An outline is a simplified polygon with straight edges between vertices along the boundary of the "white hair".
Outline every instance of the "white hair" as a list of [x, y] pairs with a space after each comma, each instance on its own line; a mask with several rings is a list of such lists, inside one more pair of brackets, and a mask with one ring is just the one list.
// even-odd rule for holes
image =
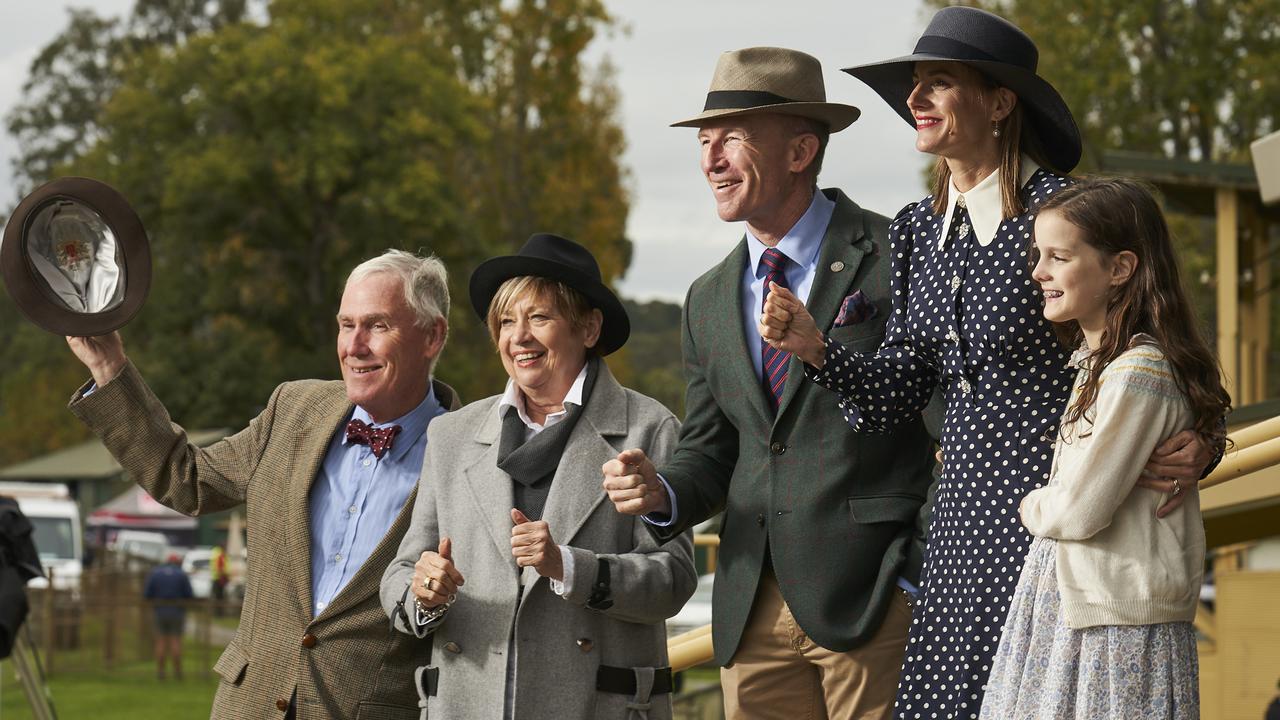
[[[354, 268], [347, 279], [347, 286], [375, 274], [388, 273], [401, 280], [405, 302], [415, 316], [415, 325], [421, 328], [429, 328], [441, 319], [447, 321], [450, 305], [447, 271], [444, 264], [438, 257], [431, 255], [424, 258], [402, 250], [391, 249], [378, 256], [365, 261]], [[428, 371], [432, 371], [435, 363], [434, 358]]]

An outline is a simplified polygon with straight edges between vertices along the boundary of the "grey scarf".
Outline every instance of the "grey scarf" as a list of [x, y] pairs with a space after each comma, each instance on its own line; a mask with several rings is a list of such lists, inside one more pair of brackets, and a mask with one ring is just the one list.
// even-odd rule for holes
[[526, 440], [527, 428], [515, 407], [508, 408], [504, 416], [498, 449], [498, 467], [513, 478], [514, 505], [533, 521], [541, 517], [553, 478], [569, 438], [590, 397], [599, 369], [600, 358], [593, 356], [587, 360], [587, 370], [582, 393], [582, 406], [565, 402], [566, 418]]

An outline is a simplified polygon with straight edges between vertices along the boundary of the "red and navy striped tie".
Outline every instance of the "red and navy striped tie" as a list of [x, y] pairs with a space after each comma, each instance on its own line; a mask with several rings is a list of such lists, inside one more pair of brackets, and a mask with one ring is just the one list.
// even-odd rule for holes
[[[771, 407], [776, 415], [787, 379], [787, 370], [792, 354], [788, 352], [777, 350], [762, 339], [762, 370], [763, 382], [769, 398]], [[762, 312], [763, 301], [767, 300], [771, 282], [790, 289], [784, 273], [788, 260], [786, 256], [775, 248], [766, 248], [760, 261], [767, 270], [764, 280], [762, 299]]]

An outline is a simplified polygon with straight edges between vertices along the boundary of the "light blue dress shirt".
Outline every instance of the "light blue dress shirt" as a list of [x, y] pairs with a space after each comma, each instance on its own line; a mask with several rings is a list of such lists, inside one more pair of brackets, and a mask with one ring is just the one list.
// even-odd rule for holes
[[[798, 299], [806, 303], [815, 277], [823, 240], [835, 209], [835, 203], [820, 192], [815, 192], [809, 208], [784, 236], [775, 247], [789, 259], [784, 271], [788, 286]], [[764, 296], [764, 278], [767, 273], [760, 260], [767, 246], [754, 236], [748, 226], [746, 231], [748, 258], [742, 280], [743, 320], [748, 349], [757, 377], [762, 373], [762, 340], [758, 327]], [[646, 521], [657, 526], [666, 526], [675, 522], [678, 513], [675, 497], [665, 479], [659, 476], [670, 502], [672, 513], [668, 519], [657, 515], [644, 516]], [[915, 595], [916, 588], [901, 576], [896, 583], [910, 594]]]
[[[789, 259], [784, 271], [788, 286], [801, 302], [806, 302], [813, 283], [823, 238], [835, 209], [835, 203], [820, 192], [816, 192], [807, 210], [775, 247]], [[767, 246], [754, 236], [748, 226], [746, 231], [748, 258], [742, 281], [743, 317], [747, 345], [757, 377], [762, 375], [762, 340], [758, 327], [764, 299], [764, 280], [767, 269], [762, 267], [761, 258]]]
[[426, 398], [406, 415], [386, 423], [374, 424], [366, 410], [357, 406], [351, 417], [381, 428], [398, 424], [402, 428], [391, 447], [380, 460], [367, 445], [346, 442], [344, 422], [332, 437], [321, 470], [312, 487], [310, 495], [311, 541], [311, 584], [314, 615], [319, 615], [359, 570], [395, 520], [420, 477], [426, 445], [426, 430], [431, 419], [445, 412], [430, 387]]

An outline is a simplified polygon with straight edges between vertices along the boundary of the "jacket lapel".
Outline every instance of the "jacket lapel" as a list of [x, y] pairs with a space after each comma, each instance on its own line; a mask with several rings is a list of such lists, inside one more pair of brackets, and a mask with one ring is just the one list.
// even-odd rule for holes
[[[840, 304], [849, 293], [862, 259], [871, 250], [870, 243], [864, 240], [865, 230], [857, 206], [839, 190], [824, 190], [828, 197], [835, 201], [836, 205], [822, 242], [822, 247], [806, 306], [823, 332], [828, 332], [838, 312]], [[805, 380], [803, 363], [793, 356], [788, 367], [788, 377], [777, 415], [781, 416]]]
[[[570, 545], [599, 505], [606, 499], [600, 472], [601, 457], [612, 457], [616, 452], [605, 437], [627, 435], [628, 398], [602, 360], [594, 388], [585, 408], [567, 443], [551, 486], [542, 517], [548, 524], [551, 535], [557, 544]], [[535, 569], [526, 566], [522, 574], [522, 584], [529, 587], [540, 578]]]
[[328, 450], [330, 441], [338, 427], [354, 407], [343, 393], [330, 402], [317, 406], [311, 421], [298, 429], [297, 456], [305, 462], [294, 475], [286, 513], [288, 557], [309, 558], [294, 572], [295, 596], [303, 599], [303, 607], [309, 615], [313, 606], [311, 568], [310, 523], [310, 489], [317, 476]]
[[475, 441], [483, 447], [472, 451], [476, 453], [475, 460], [464, 468], [467, 490], [474, 506], [475, 514], [490, 536], [500, 557], [507, 558], [514, 573], [515, 566], [510, 543], [512, 522], [508, 511], [515, 505], [511, 478], [497, 467], [498, 442], [501, 429], [501, 421], [496, 412], [498, 398], [493, 398], [490, 411], [486, 413], [474, 436]]
[[722, 328], [717, 342], [723, 342], [723, 347], [735, 349], [730, 354], [737, 357], [727, 365], [734, 380], [745, 388], [751, 388], [745, 394], [753, 407], [761, 416], [771, 422], [773, 414], [767, 400], [762, 380], [756, 372], [742, 318], [744, 299], [743, 288], [743, 275], [750, 260], [745, 236], [726, 262], [722, 264], [717, 280], [712, 326]]

